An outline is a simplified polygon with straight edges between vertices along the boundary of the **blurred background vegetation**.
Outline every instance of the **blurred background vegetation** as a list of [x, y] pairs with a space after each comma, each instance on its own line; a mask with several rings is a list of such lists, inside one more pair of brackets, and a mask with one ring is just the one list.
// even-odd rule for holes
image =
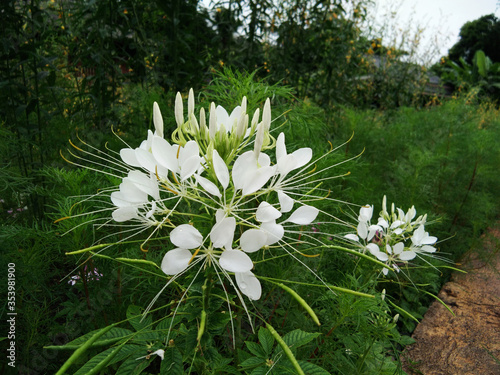
[[[463, 26], [460, 41], [432, 66], [422, 66], [417, 55], [418, 32], [408, 35], [405, 43], [382, 45], [383, 29], [370, 26], [370, 0], [343, 1], [339, 0], [235, 0], [203, 2], [196, 0], [3, 0], [0, 5], [1, 42], [0, 47], [0, 232], [2, 265], [16, 263], [18, 323], [18, 363], [23, 373], [52, 373], [61, 365], [61, 354], [42, 349], [45, 344], [59, 343], [124, 317], [127, 304], [148, 301], [156, 290], [148, 294], [133, 281], [136, 276], [105, 262], [87, 265], [99, 273], [89, 277], [89, 270], [63, 254], [93, 244], [97, 238], [92, 227], [82, 226], [65, 236], [60, 235], [79, 223], [53, 222], [73, 209], [74, 196], [84, 196], [117, 181], [91, 171], [74, 168], [62, 159], [59, 152], [79, 137], [97, 149], [121, 147], [113, 132], [135, 147], [151, 125], [153, 101], [159, 102], [167, 128], [174, 129], [173, 104], [177, 90], [184, 94], [192, 87], [198, 95], [196, 101], [206, 108], [211, 100], [232, 109], [246, 95], [252, 112], [267, 96], [272, 99], [273, 117], [292, 109], [284, 126], [290, 148], [308, 145], [317, 156], [328, 150], [328, 140], [337, 146], [355, 135], [336, 157], [342, 161], [363, 152], [362, 156], [338, 170], [338, 174], [350, 171], [350, 176], [329, 187], [338, 199], [359, 204], [376, 204], [376, 211], [384, 194], [404, 210], [415, 204], [418, 213], [427, 212], [436, 223], [429, 231], [441, 238], [440, 250], [456, 262], [499, 214], [500, 64], [497, 45], [500, 38], [500, 21], [491, 14]], [[339, 365], [338, 373], [355, 373], [360, 364], [335, 349], [333, 340], [327, 346]], [[407, 294], [398, 302], [416, 316], [421, 317], [429, 300]], [[342, 314], [339, 318], [338, 340], [356, 325]], [[436, 292], [443, 279], [423, 274]], [[351, 337], [350, 347], [358, 347], [361, 359], [364, 339]], [[70, 285], [68, 275], [78, 275], [80, 282]], [[414, 328], [411, 322], [399, 329], [408, 333]], [[86, 215], [78, 219], [81, 224], [91, 219]], [[347, 299], [334, 304], [349, 306]], [[350, 288], [361, 280], [351, 280]]]

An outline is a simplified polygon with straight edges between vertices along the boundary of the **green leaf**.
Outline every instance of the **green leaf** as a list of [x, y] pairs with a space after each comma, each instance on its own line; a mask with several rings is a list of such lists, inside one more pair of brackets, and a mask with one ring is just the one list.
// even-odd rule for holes
[[256, 368], [249, 374], [252, 375], [264, 375], [269, 374], [269, 367], [265, 366], [261, 366]]
[[[140, 375], [144, 369], [148, 367], [153, 360], [160, 361], [162, 359], [157, 359], [156, 356], [152, 356], [149, 360], [145, 358], [138, 360], [136, 356], [132, 356], [125, 360], [122, 364], [118, 369], [115, 375]], [[140, 357], [147, 354], [147, 353], [138, 356]]]
[[261, 345], [258, 344], [254, 342], [246, 341], [245, 342], [245, 343], [249, 351], [256, 356], [262, 358], [267, 358], [268, 356], [266, 352]]
[[76, 350], [75, 351], [62, 366], [56, 374], [57, 375], [63, 375], [66, 371], [87, 349], [91, 347], [94, 342], [99, 338], [111, 330], [115, 325], [111, 325], [104, 328], [95, 333], [92, 337]]
[[402, 335], [399, 340], [397, 340], [399, 344], [403, 345], [404, 346], [410, 345], [416, 342], [416, 340], [409, 336], [403, 335]]
[[320, 333], [310, 333], [297, 329], [286, 334], [283, 338], [284, 342], [291, 348], [296, 348], [304, 345], [321, 335]]
[[144, 355], [145, 354], [141, 354], [146, 350], [144, 345], [129, 344], [125, 344], [127, 345], [123, 346], [119, 353], [110, 361], [109, 365], [111, 365], [122, 361], [125, 359], [130, 356], [135, 356], [135, 358], [139, 357]]
[[90, 375], [98, 373], [102, 369], [107, 366], [112, 359], [117, 355], [125, 344], [125, 342], [117, 347], [113, 347], [106, 350], [100, 353], [92, 358], [73, 375]]
[[298, 361], [301, 367], [307, 375], [330, 375], [330, 373], [321, 367], [315, 364], [305, 361], [300, 360]]
[[266, 353], [266, 357], [269, 357], [272, 352], [272, 351], [274, 344], [274, 339], [269, 330], [263, 327], [260, 327], [258, 334], [259, 341], [262, 346], [262, 347]]
[[[118, 341], [122, 338], [132, 335], [133, 331], [124, 328], [114, 327], [100, 337], [101, 338], [92, 345], [94, 346], [98, 346], [111, 344]], [[90, 332], [74, 340], [63, 346], [57, 346], [57, 348], [63, 348], [69, 346], [74, 347], [78, 347], [85, 343], [86, 341], [96, 333], [100, 331], [99, 329]]]
[[[113, 327], [105, 334], [100, 337], [99, 340], [94, 343], [94, 346], [97, 346], [101, 342], [113, 340], [117, 341], [122, 338], [129, 336], [134, 333], [130, 330], [125, 328]], [[71, 341], [63, 346], [73, 345], [77, 345], [79, 346], [87, 341], [91, 337], [96, 333], [100, 331], [100, 329], [96, 329], [95, 331], [90, 332]]]
[[145, 331], [137, 334], [133, 336], [133, 342], [137, 343], [140, 342], [150, 342], [158, 340], [158, 333], [155, 331]]
[[257, 357], [251, 357], [240, 363], [241, 368], [242, 367], [247, 368], [251, 368], [257, 366], [259, 366], [266, 363], [264, 359]]
[[166, 347], [164, 355], [164, 359], [162, 360], [160, 374], [163, 375], [180, 375], [184, 374], [183, 365], [183, 361], [181, 352], [175, 347]]
[[130, 305], [127, 309], [126, 315], [130, 324], [131, 324], [136, 331], [139, 331], [148, 327], [152, 326], [152, 317], [149, 313], [143, 320], [142, 311], [143, 313], [143, 308], [135, 305]]

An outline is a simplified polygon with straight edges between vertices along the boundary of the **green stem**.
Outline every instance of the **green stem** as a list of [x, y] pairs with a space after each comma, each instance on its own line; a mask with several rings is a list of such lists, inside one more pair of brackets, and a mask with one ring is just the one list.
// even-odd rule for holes
[[289, 347], [277, 332], [268, 322], [265, 323], [267, 328], [283, 350], [288, 358], [299, 375], [305, 375], [297, 360], [293, 354]]

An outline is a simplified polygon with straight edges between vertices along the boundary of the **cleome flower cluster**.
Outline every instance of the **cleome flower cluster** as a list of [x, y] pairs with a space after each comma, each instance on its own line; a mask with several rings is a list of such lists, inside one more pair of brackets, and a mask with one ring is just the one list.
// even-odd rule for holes
[[196, 118], [194, 111], [194, 94], [192, 89], [189, 93], [186, 118], [181, 94], [177, 94], [175, 105], [175, 116], [177, 127], [170, 140], [165, 139], [162, 116], [156, 102], [153, 107], [154, 132], [149, 130], [146, 138], [137, 148], [125, 147], [120, 152], [116, 164], [127, 171], [118, 188], [111, 193], [113, 221], [120, 223], [127, 222], [143, 228], [153, 229], [141, 248], [155, 235], [168, 236], [172, 246], [163, 257], [161, 268], [165, 274], [178, 277], [194, 267], [205, 269], [210, 267], [233, 283], [230, 273], [234, 274], [237, 290], [252, 300], [261, 298], [261, 285], [254, 273], [254, 264], [250, 255], [270, 247], [282, 248], [288, 229], [313, 223], [319, 212], [317, 208], [303, 203], [297, 192], [297, 183], [303, 182], [303, 175], [312, 157], [312, 150], [304, 147], [289, 154], [285, 144], [285, 135], [281, 132], [276, 139], [270, 134], [271, 108], [268, 98], [261, 114], [258, 108], [250, 119], [246, 111], [247, 104], [246, 97], [230, 114], [223, 108], [212, 103], [207, 116], [203, 107]]
[[397, 272], [401, 270], [398, 265], [405, 264], [420, 255], [428, 255], [437, 251], [433, 245], [437, 242], [437, 238], [428, 234], [425, 230], [427, 215], [422, 215], [416, 218], [416, 211], [413, 205], [406, 213], [392, 204], [390, 214], [387, 210], [386, 196], [384, 196], [382, 204], [382, 210], [375, 224], [372, 224], [373, 210], [373, 206], [368, 205], [361, 207], [358, 218], [357, 233], [346, 234], [344, 237], [352, 243], [356, 245], [363, 253], [367, 250], [380, 261], [386, 263], [387, 267], [382, 269], [382, 273], [386, 276], [391, 268]]

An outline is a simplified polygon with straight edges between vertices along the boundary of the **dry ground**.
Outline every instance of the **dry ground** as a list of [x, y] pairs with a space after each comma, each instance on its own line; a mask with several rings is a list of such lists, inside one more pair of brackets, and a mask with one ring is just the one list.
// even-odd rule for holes
[[422, 321], [412, 335], [418, 341], [406, 350], [405, 370], [408, 374], [439, 375], [500, 375], [500, 222], [485, 234], [479, 250], [472, 250], [463, 258], [462, 267], [468, 274], [454, 273], [450, 282], [444, 285], [438, 296], [453, 310], [455, 317], [437, 301], [433, 302]]

